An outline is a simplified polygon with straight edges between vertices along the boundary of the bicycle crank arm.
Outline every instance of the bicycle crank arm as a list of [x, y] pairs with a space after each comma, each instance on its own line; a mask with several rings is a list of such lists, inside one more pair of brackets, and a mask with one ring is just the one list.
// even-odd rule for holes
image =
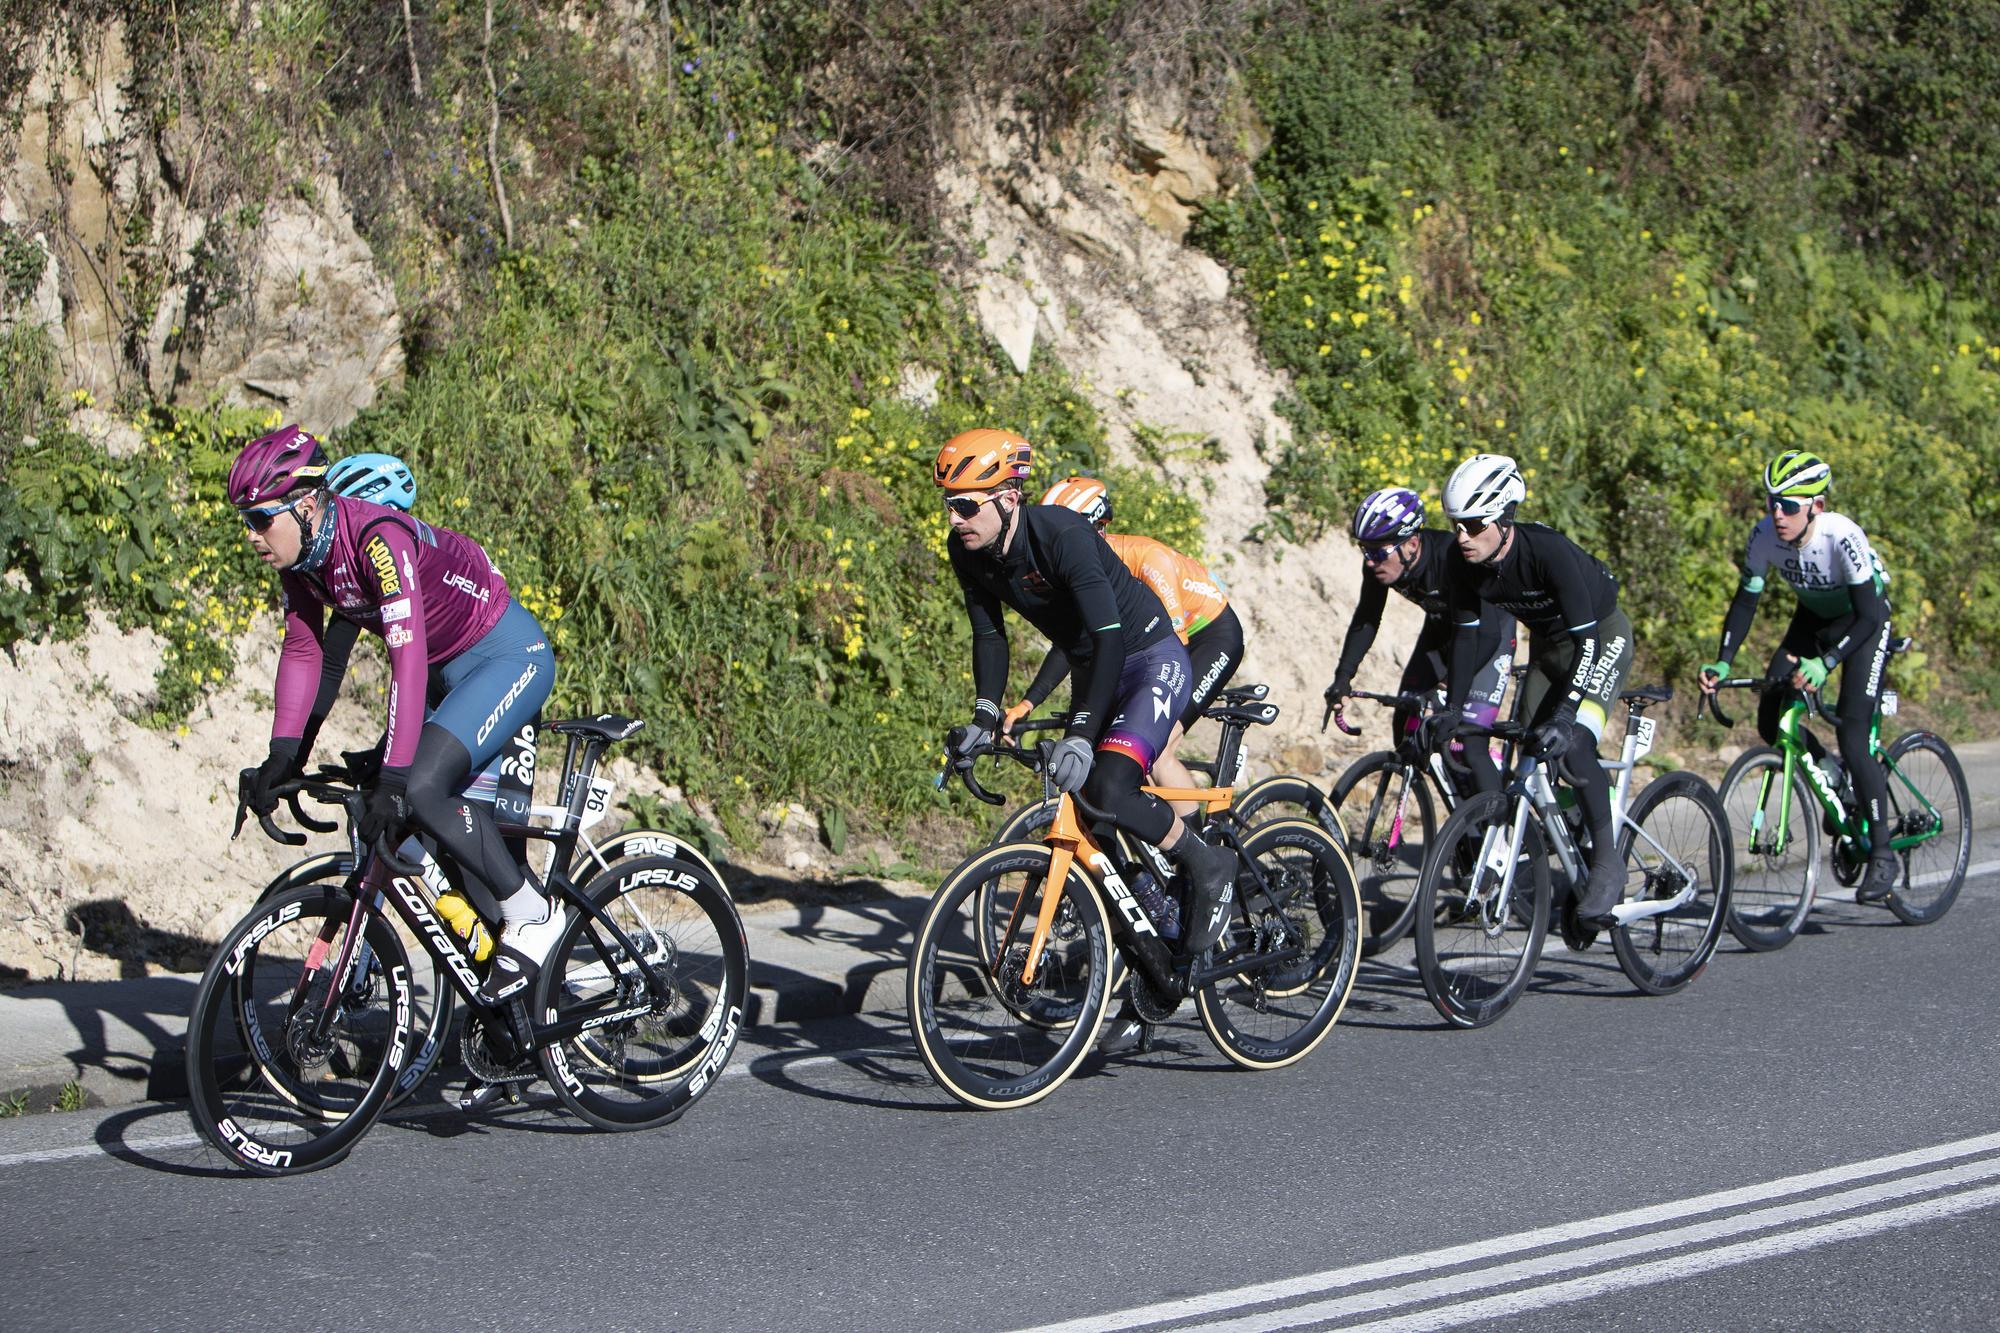
[[1274, 969], [1296, 960], [1306, 952], [1298, 945], [1248, 957], [1235, 957], [1191, 975], [1187, 984], [1190, 992], [1222, 979], [1246, 973], [1255, 973]]
[[1619, 903], [1613, 909], [1613, 914], [1620, 926], [1676, 910], [1693, 899], [1696, 892], [1696, 881], [1689, 876], [1683, 889], [1672, 898]]

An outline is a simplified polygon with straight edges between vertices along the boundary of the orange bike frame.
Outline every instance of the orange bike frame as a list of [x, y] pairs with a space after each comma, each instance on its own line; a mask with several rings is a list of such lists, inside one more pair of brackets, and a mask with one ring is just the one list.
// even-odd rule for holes
[[[1074, 801], [1068, 792], [1060, 795], [1056, 816], [1043, 839], [1052, 852], [1036, 923], [1020, 978], [1023, 985], [1034, 982], [1041, 953], [1050, 932], [1067, 876], [1082, 849], [1081, 862], [1086, 878], [1095, 884], [1110, 862], [1091, 834], [1078, 820]], [[1146, 786], [1142, 790], [1163, 800], [1198, 802], [1211, 811], [1227, 809], [1233, 802], [1233, 788], [1174, 788]], [[1003, 940], [1012, 938], [1026, 894], [1019, 896]]]

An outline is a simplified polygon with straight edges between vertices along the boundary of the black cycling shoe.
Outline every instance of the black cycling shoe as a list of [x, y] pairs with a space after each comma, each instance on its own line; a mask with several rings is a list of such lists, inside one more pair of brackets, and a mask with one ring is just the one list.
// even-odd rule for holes
[[1098, 1040], [1097, 1048], [1100, 1053], [1108, 1056], [1132, 1053], [1144, 1054], [1152, 1050], [1154, 1027], [1140, 1018], [1128, 1000], [1117, 1016], [1106, 1025]]
[[457, 1106], [463, 1112], [476, 1113], [489, 1109], [497, 1103], [504, 1101], [510, 1104], [516, 1104], [521, 1100], [517, 1085], [512, 1082], [490, 1083], [474, 1078], [469, 1080], [457, 1099]]
[[1583, 894], [1576, 904], [1575, 915], [1579, 925], [1600, 929], [1614, 926], [1618, 923], [1612, 909], [1623, 900], [1626, 879], [1626, 866], [1614, 849], [1607, 854], [1593, 854]]
[[1865, 904], [1884, 902], [1895, 893], [1902, 877], [1903, 869], [1901, 861], [1893, 849], [1882, 846], [1872, 850], [1864, 878], [1855, 891], [1855, 902]]
[[1238, 857], [1231, 848], [1205, 845], [1189, 849], [1181, 861], [1182, 874], [1188, 886], [1187, 908], [1182, 915], [1182, 947], [1188, 954], [1198, 954], [1213, 947], [1221, 938], [1228, 924]]
[[1595, 925], [1587, 925], [1578, 918], [1578, 900], [1573, 896], [1566, 896], [1562, 904], [1558, 916], [1559, 931], [1566, 946], [1573, 952], [1579, 953], [1588, 950], [1597, 938], [1598, 930]]

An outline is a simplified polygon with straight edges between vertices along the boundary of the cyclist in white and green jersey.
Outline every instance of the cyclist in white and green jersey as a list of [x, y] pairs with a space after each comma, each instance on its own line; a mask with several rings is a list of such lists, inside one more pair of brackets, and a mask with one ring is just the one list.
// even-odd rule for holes
[[[1886, 573], [1857, 522], [1827, 508], [1832, 469], [1822, 458], [1802, 450], [1788, 450], [1775, 456], [1765, 468], [1766, 511], [1749, 536], [1739, 589], [1727, 613], [1717, 660], [1702, 667], [1702, 689], [1712, 694], [1716, 681], [1727, 675], [1748, 630], [1768, 572], [1774, 567], [1797, 594], [1798, 605], [1767, 672], [1773, 678], [1788, 677], [1793, 688], [1820, 688], [1834, 669], [1846, 661], [1837, 701], [1839, 750], [1865, 816], [1871, 849], [1866, 876], [1856, 895], [1858, 902], [1877, 902], [1890, 896], [1901, 870], [1889, 842], [1887, 777], [1869, 747], [1872, 719], [1880, 697], [1891, 635]], [[1780, 718], [1793, 697], [1790, 690], [1767, 689], [1759, 702], [1758, 728], [1767, 743], [1775, 740]], [[1816, 760], [1825, 758], [1825, 748], [1808, 730], [1801, 733]]]

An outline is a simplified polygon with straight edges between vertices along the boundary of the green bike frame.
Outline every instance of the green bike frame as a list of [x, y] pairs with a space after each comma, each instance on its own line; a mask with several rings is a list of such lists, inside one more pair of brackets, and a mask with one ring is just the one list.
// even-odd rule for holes
[[[1811, 788], [1837, 835], [1852, 840], [1864, 853], [1871, 848], [1863, 820], [1853, 817], [1834, 789], [1824, 769], [1815, 761], [1802, 736], [1809, 705], [1801, 698], [1788, 705], [1779, 722], [1777, 747], [1784, 756], [1782, 774], [1768, 770], [1762, 776], [1750, 836], [1751, 853], [1781, 855], [1786, 849], [1794, 776], [1802, 767]], [[1901, 773], [1880, 742], [1881, 713], [1878, 709], [1870, 721], [1869, 752], [1882, 765], [1886, 774], [1903, 785], [1928, 816], [1924, 830], [1891, 837], [1891, 848], [1899, 852], [1940, 835], [1943, 823], [1932, 803]], [[1767, 846], [1761, 841], [1772, 782], [1782, 781], [1777, 814], [1777, 842]]]

